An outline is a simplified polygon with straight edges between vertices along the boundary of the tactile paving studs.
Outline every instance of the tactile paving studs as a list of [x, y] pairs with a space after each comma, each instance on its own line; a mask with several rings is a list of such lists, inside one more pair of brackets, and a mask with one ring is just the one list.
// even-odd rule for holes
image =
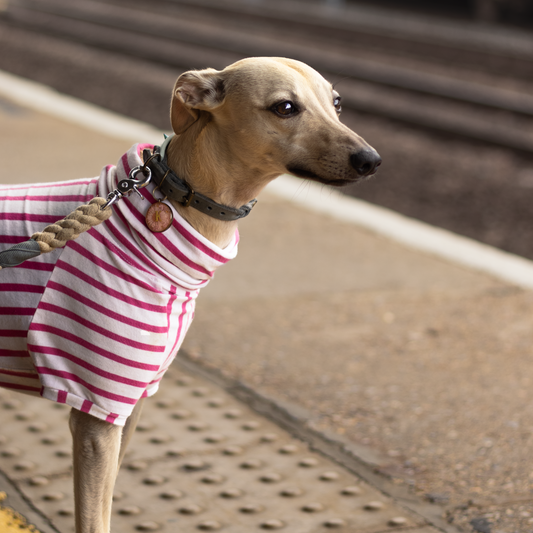
[[275, 483], [280, 481], [283, 479], [281, 475], [281, 474], [273, 472], [269, 473], [268, 473], [261, 475], [259, 479], [264, 483]]
[[212, 485], [217, 484], [215, 485], [222, 484], [225, 480], [226, 479], [222, 476], [217, 474], [209, 474], [202, 477], [201, 480], [203, 483]]
[[261, 512], [265, 509], [262, 505], [256, 504], [248, 504], [239, 508], [240, 513], [251, 514], [256, 514]]
[[226, 411], [224, 415], [227, 419], [236, 419], [242, 416], [242, 411], [239, 409], [233, 409]]
[[127, 516], [139, 515], [142, 511], [141, 510], [138, 506], [129, 506], [127, 507], [119, 508], [118, 511], [119, 514]]
[[57, 454], [57, 444], [70, 441], [70, 433], [68, 427], [68, 411], [53, 408], [53, 403], [37, 397], [18, 395], [2, 390], [3, 399], [0, 404], [0, 470], [4, 471], [10, 478], [16, 481], [27, 478], [30, 474], [35, 476], [37, 472], [42, 475], [66, 473], [70, 470], [70, 455]]
[[346, 487], [341, 490], [341, 495], [348, 496], [358, 496], [362, 494], [362, 489], [358, 486], [348, 486], [350, 487]]
[[340, 528], [346, 526], [346, 521], [340, 518], [334, 518], [327, 520], [324, 522], [324, 526], [331, 529]]
[[262, 436], [260, 440], [262, 441], [260, 442], [268, 443], [276, 441], [278, 439], [278, 435], [274, 433], [267, 433]]
[[244, 494], [242, 490], [238, 489], [230, 488], [231, 489], [226, 489], [221, 492], [220, 491], [220, 496], [227, 499], [234, 499], [239, 498]]
[[243, 427], [241, 428], [247, 431], [253, 431], [258, 429], [261, 425], [258, 421], [253, 420], [245, 422], [241, 427]]
[[317, 466], [319, 462], [316, 458], [312, 457], [307, 457], [309, 458], [305, 458], [300, 461], [299, 461], [298, 465], [302, 467], [309, 468]]
[[220, 522], [212, 520], [208, 520], [210, 521], [205, 521], [198, 524], [197, 528], [200, 530], [205, 531], [218, 531], [222, 526]]
[[395, 517], [390, 520], [389, 521], [389, 525], [396, 527], [401, 527], [406, 525], [407, 523], [407, 519], [404, 517]]
[[178, 509], [179, 513], [186, 515], [195, 515], [199, 514], [203, 511], [202, 507], [199, 506], [194, 504], [188, 504], [182, 506]]
[[380, 501], [373, 501], [364, 505], [364, 509], [368, 511], [378, 511], [384, 508], [384, 503]]
[[298, 446], [290, 444], [288, 445], [283, 446], [279, 449], [279, 453], [286, 454], [293, 454], [298, 452], [299, 450]]
[[319, 478], [322, 481], [334, 481], [338, 479], [339, 479], [339, 475], [337, 472], [333, 471], [329, 471], [321, 474]]
[[224, 449], [223, 452], [226, 455], [239, 455], [243, 453], [243, 448], [239, 446], [229, 446]]
[[161, 527], [159, 523], [151, 521], [146, 521], [148, 522], [142, 522], [136, 525], [135, 528], [137, 531], [146, 532], [150, 532], [157, 531], [162, 528]]
[[177, 500], [183, 498], [184, 494], [180, 491], [178, 490], [175, 490], [171, 491], [166, 491], [159, 494], [159, 497], [165, 500]]
[[261, 468], [264, 464], [261, 460], [254, 459], [250, 459], [241, 463], [240, 466], [241, 468], [250, 470], [253, 469], [257, 469]]
[[314, 513], [319, 512], [324, 510], [324, 506], [321, 503], [317, 502], [313, 502], [315, 503], [310, 503], [305, 505], [302, 507], [302, 511], [310, 513]]
[[298, 487], [288, 487], [290, 488], [286, 488], [281, 491], [280, 492], [280, 496], [286, 497], [289, 498], [293, 498], [302, 495], [304, 491]]
[[[149, 532], [154, 531], [192, 533], [200, 531], [218, 531], [230, 533], [257, 533], [268, 530], [301, 533], [333, 531], [375, 533], [408, 529], [413, 530], [422, 523], [370, 486], [324, 457], [310, 451], [304, 443], [297, 441], [271, 422], [259, 416], [214, 385], [180, 374], [172, 367], [163, 381], [157, 397], [146, 401], [142, 421], [130, 445], [130, 452], [118, 477], [112, 515], [112, 530], [122, 533]], [[68, 410], [56, 408], [54, 404], [37, 398], [23, 397], [22, 401], [8, 402], [9, 407], [0, 407], [0, 467], [16, 480], [20, 488], [62, 533], [73, 533], [73, 507], [72, 480], [69, 474], [70, 456], [69, 445]]]
[[161, 485], [167, 482], [168, 480], [166, 477], [162, 476], [150, 476], [148, 477], [143, 479], [143, 483], [146, 485]]
[[261, 527], [264, 529], [269, 530], [277, 530], [282, 528], [286, 525], [283, 521], [276, 519], [271, 519], [261, 523]]
[[183, 470], [192, 472], [205, 470], [209, 468], [209, 464], [204, 461], [200, 459], [192, 459], [185, 462], [182, 466]]

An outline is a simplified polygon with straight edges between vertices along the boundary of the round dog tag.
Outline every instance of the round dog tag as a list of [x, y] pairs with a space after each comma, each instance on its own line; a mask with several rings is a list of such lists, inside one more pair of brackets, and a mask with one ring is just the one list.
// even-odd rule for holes
[[173, 216], [171, 208], [160, 200], [157, 201], [157, 202], [151, 205], [146, 214], [145, 219], [147, 227], [153, 232], [165, 232], [172, 224], [173, 220]]

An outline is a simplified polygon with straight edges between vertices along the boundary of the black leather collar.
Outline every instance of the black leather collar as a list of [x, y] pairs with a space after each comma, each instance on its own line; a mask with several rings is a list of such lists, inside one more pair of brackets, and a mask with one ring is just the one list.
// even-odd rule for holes
[[169, 199], [177, 202], [186, 207], [192, 207], [209, 216], [218, 220], [233, 221], [247, 216], [257, 202], [256, 198], [239, 208], [234, 208], [220, 204], [201, 194], [193, 190], [186, 181], [178, 177], [167, 165], [166, 150], [171, 137], [168, 137], [161, 147], [155, 145], [153, 154], [148, 148], [143, 151], [143, 158], [145, 165], [149, 167], [152, 173], [152, 179], [157, 185], [162, 194]]

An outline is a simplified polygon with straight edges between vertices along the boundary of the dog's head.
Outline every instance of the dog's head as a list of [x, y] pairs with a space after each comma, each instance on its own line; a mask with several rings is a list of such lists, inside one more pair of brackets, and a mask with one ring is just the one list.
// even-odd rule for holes
[[299, 177], [339, 186], [373, 175], [381, 162], [380, 155], [360, 137], [339, 121], [341, 107], [340, 96], [318, 72], [301, 62], [282, 58], [248, 58], [219, 71], [211, 69], [186, 72], [178, 78], [174, 89], [171, 108], [171, 122], [175, 133], [182, 134], [201, 119], [204, 127], [215, 128], [220, 134], [217, 138], [228, 138], [226, 150], [231, 152], [232, 160], [243, 161], [247, 166], [272, 177], [288, 172]]

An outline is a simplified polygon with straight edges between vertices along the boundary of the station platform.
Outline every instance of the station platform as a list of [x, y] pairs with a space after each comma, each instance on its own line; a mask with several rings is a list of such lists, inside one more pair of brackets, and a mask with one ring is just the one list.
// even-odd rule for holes
[[[493, 524], [502, 531], [533, 531], [533, 466], [530, 459], [533, 442], [533, 371], [530, 363], [533, 350], [533, 267], [530, 262], [318, 187], [285, 176], [266, 189], [250, 217], [242, 221], [239, 257], [221, 269], [199, 297], [195, 319], [181, 352], [157, 395], [149, 401], [117, 483], [112, 532], [157, 531], [227, 531], [233, 533], [273, 530], [307, 533], [327, 531], [378, 533], [400, 530], [421, 533], [480, 531], [474, 525]], [[104, 165], [115, 163], [134, 142], [162, 142], [162, 132], [54, 93], [43, 87], [2, 74], [0, 78], [0, 183], [44, 182], [96, 176]], [[73, 532], [68, 411], [54, 403], [0, 390], [0, 495], [0, 526], [16, 511], [41, 533]]]

